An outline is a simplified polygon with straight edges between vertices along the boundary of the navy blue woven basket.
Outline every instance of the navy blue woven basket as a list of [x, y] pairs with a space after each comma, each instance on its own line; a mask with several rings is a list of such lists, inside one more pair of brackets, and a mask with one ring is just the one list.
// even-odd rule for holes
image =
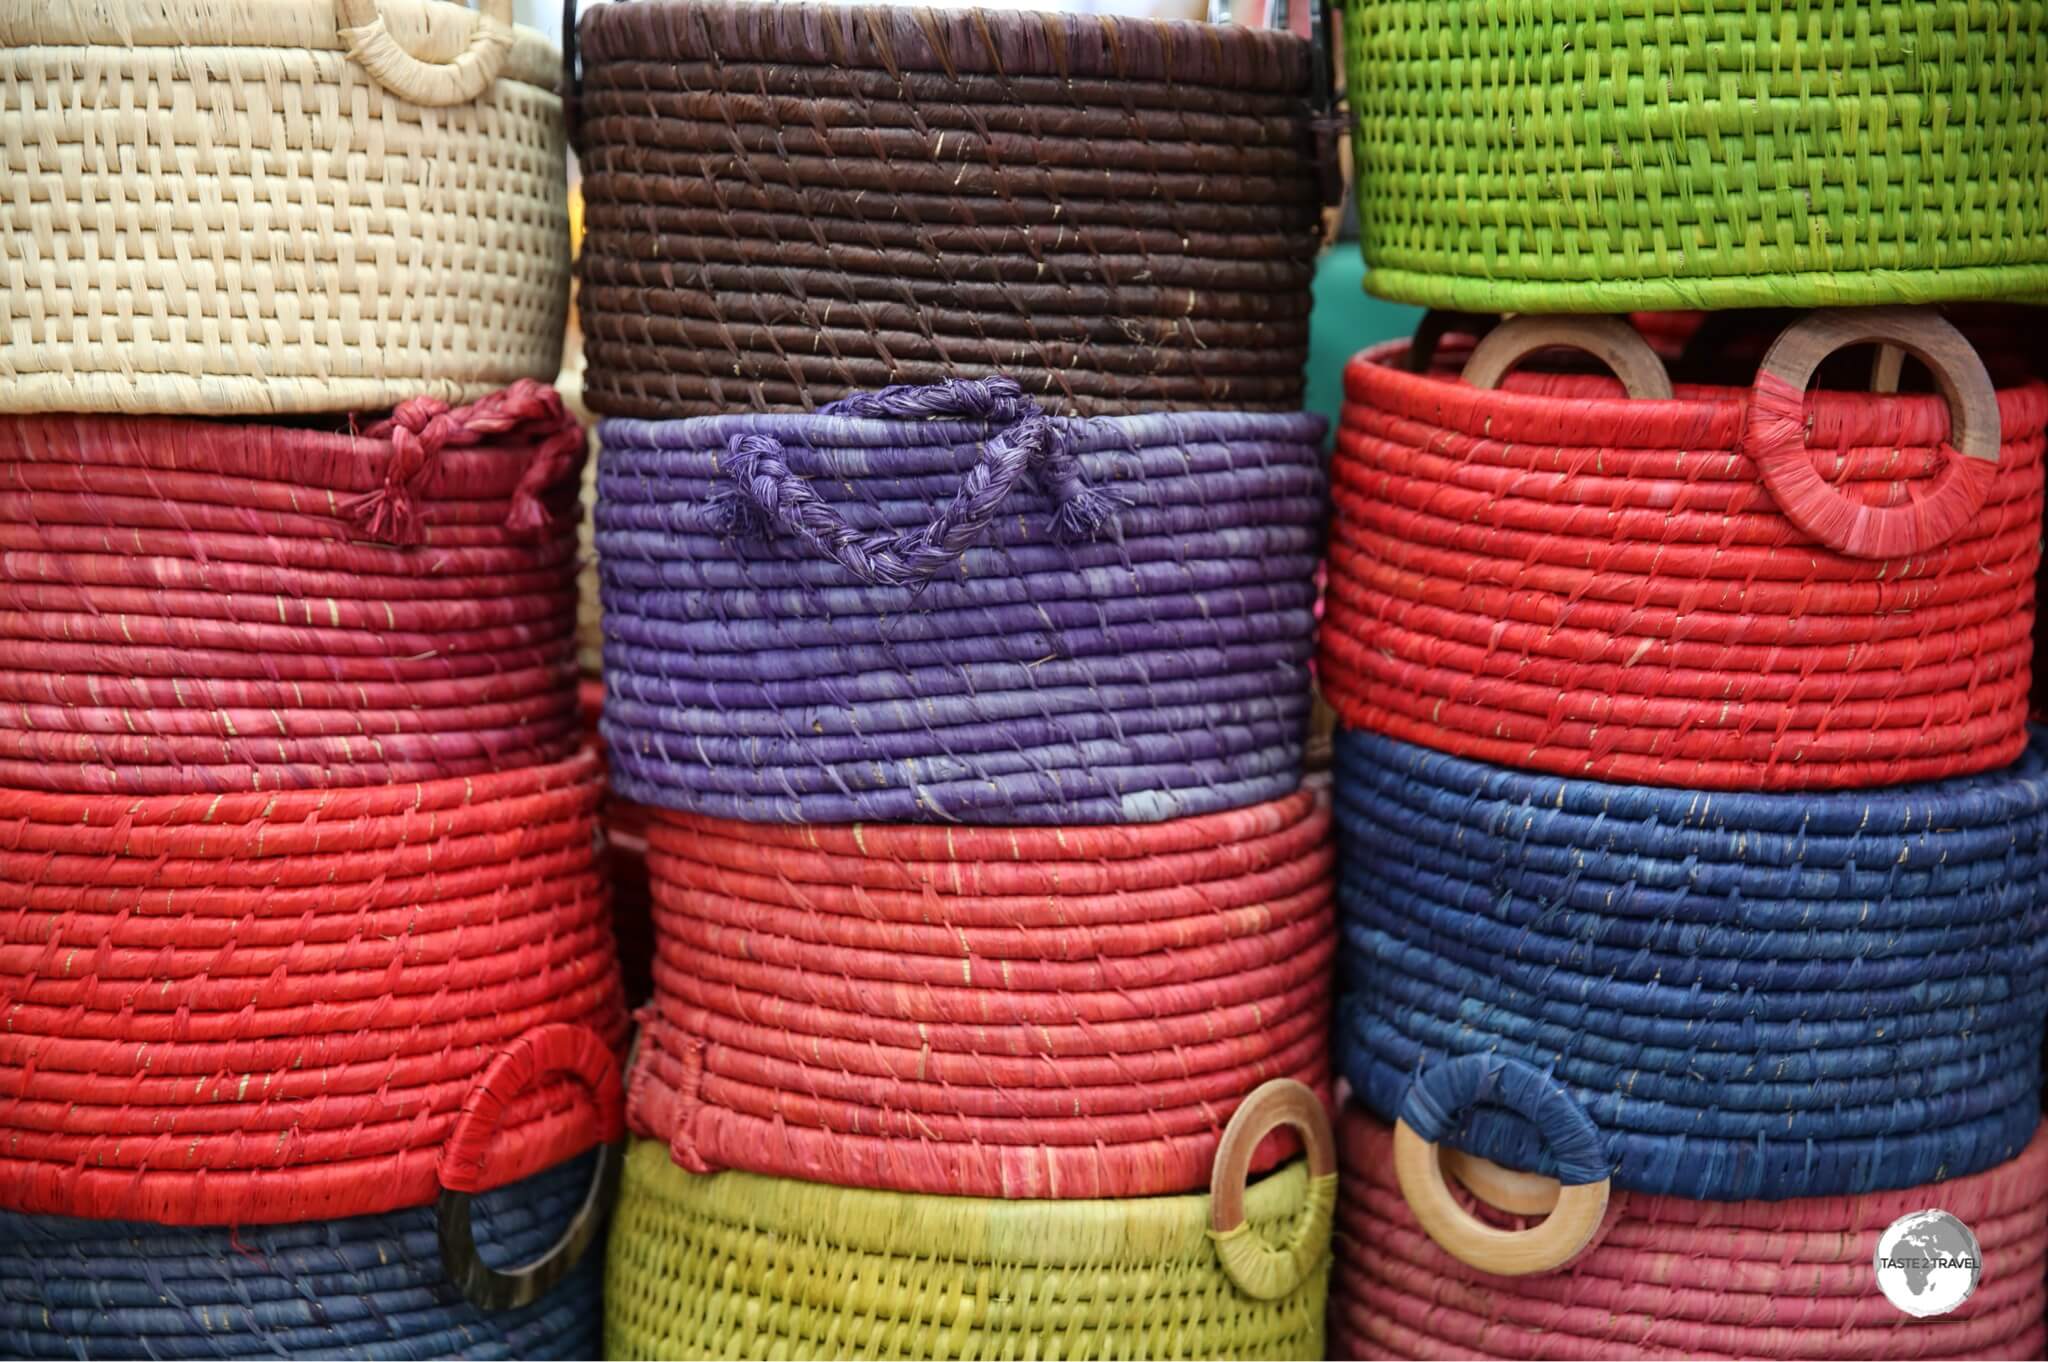
[[1283, 796], [1298, 784], [1307, 719], [1315, 571], [1326, 499], [1318, 416], [1209, 413], [1069, 420], [1048, 418], [1003, 379], [863, 394], [810, 414], [603, 423], [596, 527], [604, 612], [606, 703], [602, 725], [617, 790], [635, 801], [714, 816], [759, 821], [1143, 822], [1210, 812]]
[[[322, 1223], [196, 1229], [0, 1212], [0, 1356], [44, 1359], [291, 1357], [366, 1359], [585, 1359], [599, 1356], [601, 1253], [589, 1253], [560, 1285], [529, 1307], [489, 1312], [469, 1302], [443, 1272], [433, 1206]], [[591, 1178], [591, 1155], [477, 1198], [472, 1223], [480, 1256], [491, 1266], [509, 1269], [539, 1258], [561, 1235], [582, 1202]]]
[[[1458, 1055], [1485, 1054], [1532, 1065], [1577, 1102], [1599, 1130], [1617, 1187], [1707, 1199], [1771, 1199], [1897, 1188], [1971, 1173], [2016, 1155], [2040, 1120], [2043, 1028], [2048, 1021], [2048, 735], [2036, 729], [2020, 762], [2004, 770], [1927, 785], [1818, 795], [1710, 794], [1523, 775], [1356, 731], [1339, 733], [1335, 751], [1344, 959], [1338, 1042], [1341, 1067], [1362, 1099], [1388, 1120], [1401, 1114], [1418, 1081]], [[1556, 1153], [1521, 1114], [1487, 1101], [1438, 1123], [1447, 1142], [1517, 1169], [1556, 1173]]]

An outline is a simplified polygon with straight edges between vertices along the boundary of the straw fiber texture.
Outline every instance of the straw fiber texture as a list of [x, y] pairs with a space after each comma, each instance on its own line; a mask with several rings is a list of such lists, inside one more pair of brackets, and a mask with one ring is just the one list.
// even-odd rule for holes
[[603, 582], [607, 738], [615, 788], [634, 801], [746, 821], [1144, 822], [1200, 814], [1281, 797], [1297, 787], [1307, 716], [1315, 573], [1325, 495], [1316, 416], [1213, 413], [1077, 420], [1046, 417], [1010, 383], [992, 379], [862, 395], [818, 414], [602, 424], [597, 538]]
[[660, 418], [809, 408], [851, 390], [1007, 374], [1057, 412], [1081, 414], [1212, 408], [1290, 410], [1300, 405], [1312, 276], [1332, 131], [1311, 118], [1309, 44], [1283, 32], [1087, 15], [705, 0], [594, 7], [580, 23], [584, 75], [578, 111], [588, 235], [579, 263], [591, 406], [604, 414]]
[[2048, 295], [2048, 4], [2041, 0], [1806, 0], [1718, 6], [1659, 0], [1627, 8], [1588, 0], [1509, 6], [1470, 0], [1364, 0], [1344, 7], [1360, 223], [1370, 289], [1388, 298], [1438, 307], [1541, 313], [1934, 302]]
[[[1938, 548], [1891, 558], [1851, 557], [1820, 546], [1780, 508], [1742, 444], [1752, 390], [1679, 384], [1676, 401], [1627, 400], [1613, 379], [1585, 374], [1511, 375], [1505, 392], [1406, 371], [1398, 343], [1352, 360], [1332, 476], [1336, 512], [1318, 677], [1344, 723], [1506, 766], [1607, 779], [1705, 789], [1826, 789], [1936, 778], [2004, 765], [2020, 753], [2029, 686], [2048, 387], [2033, 379], [1999, 388], [2003, 443], [1997, 467], [1981, 508]], [[1958, 456], [1947, 447], [1950, 413], [1938, 395], [1815, 391], [1805, 403], [1814, 468], [1854, 503], [1900, 509]]]
[[[532, 1305], [505, 1311], [484, 1310], [467, 1301], [443, 1270], [432, 1210], [421, 1209], [303, 1224], [175, 1229], [155, 1225], [0, 1213], [0, 1354], [37, 1359], [300, 1357], [358, 1359], [571, 1359], [597, 1356], [601, 1263], [593, 1251], [563, 1284]], [[583, 1199], [592, 1161], [584, 1157], [479, 1199], [473, 1222], [484, 1260], [505, 1269], [535, 1260], [559, 1237]]]
[[[92, 5], [3, 2], [0, 6], [0, 258], [0, 410], [251, 414], [379, 409], [422, 394], [461, 402], [522, 378], [550, 380], [558, 370], [569, 274], [559, 53], [528, 30], [513, 34], [496, 79], [476, 100], [435, 108], [387, 89], [352, 57], [332, 0], [100, 0]], [[446, 62], [471, 45], [478, 15], [444, 0], [376, 0], [392, 40], [427, 63]]]
[[[607, 898], [595, 851], [602, 766], [588, 749], [566, 762], [461, 779], [358, 790], [141, 798], [0, 791], [0, 1134], [0, 1209], [181, 1224], [275, 1223], [379, 1212], [431, 1201], [443, 1185], [465, 1192], [502, 1184], [575, 1154], [618, 1125], [618, 1091], [592, 1093], [626, 1031]], [[549, 1061], [529, 1086], [500, 1059]], [[456, 1126], [467, 1101], [486, 1109]]]
[[1306, 1273], [1298, 1287], [1274, 1300], [1254, 1299], [1227, 1276], [1210, 1235], [1207, 1194], [1122, 1200], [1010, 1201], [852, 1190], [736, 1172], [701, 1177], [676, 1168], [659, 1142], [635, 1141], [628, 1156], [607, 1271], [605, 1343], [609, 1357], [714, 1358], [1318, 1358], [1323, 1356], [1330, 1220], [1337, 1178], [1311, 1179], [1299, 1160], [1248, 1189], [1246, 1221], [1262, 1239], [1291, 1247]]
[[[1507, 1278], [1476, 1271], [1440, 1249], [1420, 1228], [1395, 1183], [1390, 1129], [1355, 1109], [1339, 1123], [1344, 1160], [1331, 1293], [1330, 1355], [1335, 1358], [1578, 1360], [1583, 1359], [1806, 1359], [2039, 1358], [2048, 1339], [2042, 1320], [2048, 1304], [2048, 1131], [2038, 1135], [2017, 1157], [1984, 1173], [1883, 1194], [1720, 1204], [1623, 1192], [1612, 1198], [1602, 1239], [1567, 1268], [1551, 1274]], [[1894, 1219], [1934, 1206], [1969, 1224], [1980, 1244], [1983, 1277], [1976, 1292], [1950, 1315], [1918, 1320], [1898, 1310], [1876, 1290], [1872, 1265], [1879, 1237]], [[1531, 1223], [1464, 1197], [1468, 1210], [1501, 1229], [1519, 1229]]]
[[382, 784], [466, 775], [563, 759], [575, 752], [575, 488], [586, 439], [549, 387], [526, 381], [460, 409], [419, 397], [354, 433], [288, 426], [133, 417], [0, 417], [0, 786], [81, 793], [156, 795]]
[[[699, 1172], [731, 1167], [847, 1186], [975, 1196], [1086, 1198], [1185, 1192], [1206, 1186], [1222, 1130], [1241, 1099], [1271, 1077], [1291, 1077], [1328, 1094], [1329, 979], [1336, 948], [1327, 800], [1307, 792], [1231, 813], [1131, 827], [938, 830], [904, 825], [780, 828], [661, 813], [647, 827], [657, 941], [655, 1005], [646, 1012], [627, 1116], [636, 1133], [665, 1139], [679, 1165]], [[1271, 1167], [1295, 1148], [1292, 1136], [1269, 1140], [1257, 1167]]]
[[[1547, 1071], [1599, 1126], [1617, 1187], [1722, 1200], [1827, 1195], [1909, 1185], [1984, 1169], [2016, 1155], [2040, 1120], [2042, 1039], [2048, 987], [2048, 732], [2038, 731], [2017, 765], [1991, 774], [1874, 793], [1713, 795], [1520, 775], [1365, 734], [1340, 733], [1335, 767], [1344, 985], [1337, 1039], [1339, 1067], [1364, 1102], [1391, 1119], [1418, 1080], [1453, 1055], [1491, 1053]], [[1553, 1173], [1552, 1150], [1520, 1116], [1483, 1105], [1448, 1134], [1451, 1143], [1513, 1167]]]

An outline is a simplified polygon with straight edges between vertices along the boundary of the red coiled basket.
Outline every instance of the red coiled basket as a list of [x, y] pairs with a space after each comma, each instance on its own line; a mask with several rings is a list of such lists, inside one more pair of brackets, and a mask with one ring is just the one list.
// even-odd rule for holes
[[478, 777], [350, 790], [137, 798], [0, 790], [0, 1209], [177, 1224], [273, 1223], [378, 1213], [515, 1181], [622, 1132], [616, 1051], [626, 1030], [606, 892], [595, 850], [602, 764], [588, 748], [564, 761]]
[[[1407, 371], [1405, 345], [1382, 346], [1351, 361], [1332, 479], [1335, 508], [1318, 678], [1344, 724], [1507, 766], [1626, 782], [1717, 789], [1821, 789], [1933, 779], [2007, 764], [2023, 747], [2042, 513], [2042, 457], [2048, 386], [2031, 379], [1997, 389], [1969, 343], [1936, 316], [1896, 308], [1813, 314], [1778, 337], [1752, 387], [1669, 386], [1659, 359], [1623, 321], [1518, 318], [1494, 328], [1474, 351], [1464, 379]], [[1827, 354], [1865, 341], [1894, 345], [1927, 363], [1939, 392], [1897, 395], [1803, 389]], [[1596, 353], [1627, 380], [1575, 373], [1505, 376], [1529, 352], [1559, 344]]]
[[552, 389], [527, 381], [464, 408], [418, 399], [357, 433], [237, 422], [74, 416], [0, 418], [0, 787], [144, 795], [343, 786], [432, 779], [564, 759], [578, 748], [574, 653], [575, 489], [585, 438]]
[[[1240, 1100], [1269, 1078], [1290, 1077], [1328, 1092], [1329, 975], [1335, 944], [1327, 796], [1306, 792], [1233, 812], [1151, 824], [1070, 828], [749, 825], [656, 810], [646, 827], [657, 942], [654, 1001], [643, 1012], [639, 1059], [629, 1079], [628, 1120], [634, 1132], [668, 1141], [677, 1164], [694, 1171], [734, 1168], [861, 1188], [1012, 1198], [1128, 1197], [1189, 1191], [1205, 1185], [1224, 1128]], [[1273, 1167], [1294, 1147], [1279, 1134], [1262, 1144], [1257, 1167]]]

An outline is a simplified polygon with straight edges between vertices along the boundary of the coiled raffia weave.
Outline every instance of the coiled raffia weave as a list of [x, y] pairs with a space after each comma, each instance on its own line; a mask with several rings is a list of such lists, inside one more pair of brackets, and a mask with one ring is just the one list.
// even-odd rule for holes
[[1046, 417], [1010, 383], [993, 379], [860, 395], [816, 414], [603, 424], [597, 528], [606, 636], [604, 722], [615, 790], [640, 803], [751, 821], [1142, 822], [1200, 814], [1277, 798], [1297, 787], [1309, 705], [1307, 665], [1325, 485], [1317, 447], [1320, 419], [1306, 414], [1211, 413], [1075, 420]]
[[[548, 380], [558, 371], [569, 274], [559, 53], [533, 33], [444, 0], [266, 0], [105, 0], [88, 6], [9, 0], [0, 15], [0, 283], [0, 411], [250, 414], [384, 409], [419, 395], [466, 401], [522, 378]], [[361, 28], [342, 17], [353, 8], [369, 12]]]
[[[1207, 1180], [1223, 1128], [1242, 1098], [1270, 1078], [1289, 1077], [1328, 1093], [1329, 973], [1336, 955], [1327, 800], [1307, 792], [1219, 815], [1123, 828], [934, 829], [910, 826], [773, 827], [662, 813], [646, 825], [656, 935], [655, 1002], [645, 1013], [627, 1112], [634, 1131], [666, 1141], [679, 1165], [700, 1172], [730, 1167], [846, 1186], [1009, 1198], [1125, 1197], [1190, 1191]], [[1275, 1135], [1254, 1166], [1276, 1164], [1294, 1146]]]
[[[1332, 477], [1335, 517], [1317, 678], [1343, 723], [1498, 764], [1588, 777], [1704, 789], [1821, 789], [1935, 778], [2009, 763], [2023, 746], [2041, 532], [2043, 430], [2048, 424], [2048, 386], [2029, 379], [1997, 390], [2002, 446], [1981, 507], [1937, 547], [1879, 558], [1847, 556], [1819, 544], [1776, 500], [1743, 442], [1755, 391], [1680, 385], [1675, 400], [1625, 399], [1612, 379], [1580, 374], [1510, 375], [1504, 392], [1406, 371], [1399, 344], [1370, 350], [1351, 361]], [[1949, 463], [1950, 414], [1940, 396], [1818, 391], [1806, 399], [1813, 462], [1849, 502], [1903, 509]]]
[[[1334, 764], [1343, 963], [1337, 1065], [1362, 1101], [1389, 1120], [1450, 1056], [1485, 1053], [1543, 1070], [1591, 1116], [1616, 1188], [1715, 1199], [1771, 1199], [1892, 1189], [1986, 1169], [2017, 1155], [2041, 1120], [2043, 1022], [2048, 1022], [2048, 733], [2038, 730], [2016, 765], [1996, 772], [1892, 790], [1793, 795], [1696, 793], [1522, 775], [1367, 734], [1339, 733]], [[1449, 1124], [1441, 1139], [1512, 1168], [1552, 1173], [1553, 1151], [1521, 1115], [1489, 1105]]]
[[591, 406], [604, 414], [660, 418], [809, 408], [850, 391], [1006, 374], [1059, 413], [1298, 408], [1329, 138], [1311, 116], [1309, 44], [1279, 31], [1085, 15], [709, 0], [594, 7], [580, 22], [583, 71], [578, 140], [589, 232], [579, 262]]
[[1288, 1266], [1273, 1298], [1253, 1297], [1232, 1278], [1209, 1232], [1210, 1198], [1205, 1194], [1120, 1200], [1012, 1201], [847, 1189], [739, 1172], [702, 1176], [676, 1168], [660, 1142], [633, 1141], [611, 1234], [606, 1282], [605, 1352], [614, 1357], [719, 1358], [739, 1355], [918, 1359], [975, 1356], [1307, 1358], [1323, 1356], [1330, 1219], [1337, 1178], [1311, 1178], [1299, 1159], [1249, 1188], [1244, 1209], [1250, 1232]]
[[1374, 293], [1426, 306], [1540, 313], [1935, 302], [2048, 295], [2048, 5], [2036, 0], [1989, 7], [1966, 0], [1816, 0], [1711, 8], [1659, 3], [1625, 9], [1586, 0], [1522, 7], [1463, 0], [1366, 0], [1344, 10], [1361, 240]]
[[575, 487], [586, 439], [549, 387], [526, 381], [463, 408], [417, 398], [354, 434], [296, 426], [99, 416], [0, 417], [0, 787], [152, 795], [378, 784], [465, 775], [566, 758], [579, 746], [575, 707]]
[[[0, 1353], [25, 1359], [140, 1357], [206, 1359], [232, 1357], [574, 1359], [598, 1356], [601, 1258], [590, 1253], [562, 1284], [533, 1304], [504, 1311], [482, 1309], [466, 1300], [443, 1266], [433, 1210], [422, 1207], [384, 1214], [302, 1223], [180, 1229], [142, 1223], [0, 1213]], [[475, 1238], [485, 1260], [508, 1268], [536, 1260], [557, 1240], [576, 1212], [591, 1176], [589, 1158], [581, 1158], [479, 1198], [474, 1216]]]
[[[1393, 1133], [1377, 1119], [1353, 1108], [1338, 1123], [1344, 1157], [1331, 1292], [1330, 1357], [1345, 1359], [1794, 1359], [2036, 1358], [2048, 1342], [2043, 1320], [2048, 1300], [2048, 1131], [2007, 1162], [1970, 1176], [1883, 1193], [1769, 1202], [1704, 1202], [1620, 1191], [1610, 1203], [1601, 1240], [1568, 1267], [1550, 1274], [1506, 1278], [1478, 1271], [1442, 1250], [1423, 1232], [1393, 1176]], [[1931, 1207], [1946, 1210], [1972, 1229], [1981, 1250], [1982, 1280], [1974, 1293], [1951, 1315], [1914, 1319], [1878, 1291], [1872, 1263], [1880, 1236], [1894, 1220]], [[1467, 1195], [1464, 1204], [1486, 1223], [1512, 1231], [1532, 1222], [1495, 1211]]]
[[0, 791], [0, 1149], [0, 1209], [181, 1224], [258, 1224], [380, 1212], [430, 1202], [441, 1188], [476, 1191], [537, 1171], [619, 1131], [616, 1050], [626, 1031], [607, 897], [595, 852], [602, 766], [588, 749], [566, 761], [494, 774], [354, 790], [141, 798]]

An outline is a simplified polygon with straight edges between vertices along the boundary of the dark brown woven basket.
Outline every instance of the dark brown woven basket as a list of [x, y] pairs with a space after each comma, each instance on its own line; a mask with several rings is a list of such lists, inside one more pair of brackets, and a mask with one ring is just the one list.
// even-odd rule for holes
[[1310, 102], [1311, 48], [1289, 34], [1236, 27], [1040, 13], [660, 0], [598, 7], [583, 18], [578, 130], [586, 209], [581, 298], [589, 405], [605, 414], [668, 418], [748, 410], [805, 409], [874, 386], [1006, 373], [1057, 410], [1086, 414], [1214, 407], [1287, 410], [1300, 405], [1311, 277], [1326, 176]]

